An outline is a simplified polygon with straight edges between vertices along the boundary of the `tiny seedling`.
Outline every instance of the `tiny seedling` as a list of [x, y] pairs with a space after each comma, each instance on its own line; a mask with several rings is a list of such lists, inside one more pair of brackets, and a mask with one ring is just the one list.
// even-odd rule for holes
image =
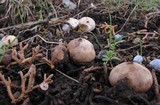
[[105, 52], [107, 53], [104, 55], [103, 54], [102, 61], [105, 62], [107, 65], [108, 61], [113, 68], [113, 66], [112, 61], [116, 61], [121, 59], [117, 57], [116, 56], [116, 55], [114, 51], [110, 50]]
[[[113, 38], [113, 29], [114, 28], [110, 27], [109, 32], [109, 38], [108, 42], [109, 50], [107, 50], [105, 55], [102, 56], [102, 61], [106, 63], [107, 65], [108, 61], [112, 68], [113, 66], [112, 61], [116, 61], [121, 59], [117, 57], [116, 56], [116, 51], [115, 53], [116, 47], [118, 44], [123, 42], [125, 40], [120, 39], [117, 39]], [[110, 14], [109, 13], [110, 21], [110, 25], [112, 25], [112, 19]]]

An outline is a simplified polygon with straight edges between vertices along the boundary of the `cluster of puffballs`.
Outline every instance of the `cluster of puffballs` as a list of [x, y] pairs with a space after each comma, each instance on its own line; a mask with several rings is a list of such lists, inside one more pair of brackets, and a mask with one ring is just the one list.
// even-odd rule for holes
[[[109, 79], [110, 83], [112, 86], [116, 85], [117, 82], [123, 79], [127, 78], [128, 84], [131, 87], [137, 92], [146, 92], [149, 90], [153, 83], [153, 78], [151, 73], [150, 70], [141, 64], [144, 58], [139, 55], [137, 55], [133, 60], [133, 62], [123, 62], [120, 64], [119, 64], [112, 69], [109, 75]], [[69, 57], [75, 62], [79, 64], [82, 64], [90, 62], [94, 60], [96, 56], [96, 53], [93, 44], [88, 40], [84, 38], [74, 38], [76, 39], [72, 39], [67, 45], [61, 44], [58, 45], [53, 48], [51, 52], [51, 60], [53, 64], [64, 61], [67, 62]], [[95, 26], [95, 22], [92, 21], [94, 20], [88, 17], [84, 17], [79, 20], [74, 21], [76, 22], [70, 21], [74, 18], [70, 18], [68, 21], [68, 24], [69, 26], [66, 25], [65, 27], [69, 27], [70, 29], [74, 29], [75, 28], [80, 24], [84, 24], [88, 27], [86, 31], [90, 31], [94, 30]], [[18, 43], [18, 42], [17, 38], [15, 41], [16, 36], [4, 36], [1, 40], [3, 43], [7, 45], [8, 44], [14, 40], [14, 45]], [[154, 60], [150, 62], [151, 67], [155, 69], [160, 71], [160, 60], [158, 59], [154, 59]], [[119, 39], [121, 36], [122, 35], [118, 35], [114, 37]], [[88, 25], [91, 23], [93, 24], [93, 27]], [[68, 29], [63, 27], [62, 29], [64, 30]], [[84, 21], [82, 23], [82, 20], [86, 20]]]
[[62, 30], [64, 31], [68, 31], [76, 28], [81, 25], [85, 25], [86, 27], [84, 31], [86, 32], [90, 32], [94, 30], [96, 25], [94, 20], [90, 17], [82, 17], [81, 19], [69, 18], [69, 21], [68, 19], [64, 25], [63, 23]]
[[[149, 90], [153, 83], [153, 78], [151, 73], [149, 69], [138, 63], [134, 61], [135, 62], [123, 62], [120, 64], [119, 64], [112, 69], [109, 75], [109, 79], [110, 83], [112, 86], [116, 85], [117, 82], [123, 79], [127, 78], [128, 84], [131, 87], [137, 92], [146, 92]], [[52, 55], [52, 61], [55, 62], [61, 61], [63, 60], [65, 56], [64, 52], [68, 52], [68, 54], [72, 60], [81, 64], [82, 62], [83, 64], [85, 63], [93, 61], [95, 59], [96, 55], [94, 47], [92, 43], [86, 39], [82, 38], [76, 38], [72, 40], [66, 46], [62, 44], [59, 45], [55, 47], [51, 55]], [[60, 56], [58, 58], [58, 55], [62, 55]], [[62, 54], [59, 53], [62, 52]]]

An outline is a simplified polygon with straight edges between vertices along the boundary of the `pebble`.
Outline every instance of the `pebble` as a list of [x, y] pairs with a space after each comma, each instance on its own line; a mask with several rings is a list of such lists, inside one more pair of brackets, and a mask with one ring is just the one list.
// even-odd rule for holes
[[135, 62], [141, 64], [143, 61], [144, 60], [142, 56], [141, 55], [137, 55], [133, 58], [133, 62]]
[[114, 37], [116, 40], [122, 40], [123, 36], [124, 35], [119, 34], [115, 34]]
[[149, 63], [152, 68], [158, 71], [160, 71], [160, 59], [155, 59], [153, 60]]

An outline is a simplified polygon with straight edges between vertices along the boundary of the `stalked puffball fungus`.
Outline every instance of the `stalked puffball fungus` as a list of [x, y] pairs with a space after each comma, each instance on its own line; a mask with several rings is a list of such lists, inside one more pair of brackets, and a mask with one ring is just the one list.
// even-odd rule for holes
[[68, 61], [68, 51], [66, 47], [64, 46], [66, 45], [60, 44], [56, 46], [52, 49], [51, 56], [51, 60], [53, 64], [56, 63], [60, 62], [61, 63]]
[[75, 39], [74, 39], [69, 42], [67, 47], [71, 58], [76, 62], [82, 63], [86, 63], [91, 61], [94, 60], [95, 56], [96, 56], [95, 54], [95, 50], [93, 44], [89, 41], [83, 38], [77, 38]]
[[81, 17], [83, 18], [79, 19], [80, 29], [82, 25], [82, 28], [84, 24], [86, 26], [85, 30], [82, 31], [89, 32], [90, 32], [94, 30], [96, 25], [95, 21], [91, 18], [89, 17]]
[[13, 45], [17, 45], [18, 43], [18, 39], [13, 35], [8, 35], [4, 36], [1, 40], [5, 45], [11, 45], [9, 44]]
[[113, 68], [112, 71], [111, 71], [109, 76], [109, 80], [112, 86], [113, 86], [120, 80], [127, 78], [127, 79], [129, 86], [130, 86], [137, 92], [147, 92], [150, 88], [152, 86], [153, 80], [151, 72], [145, 67], [137, 63], [133, 62], [132, 63], [126, 62], [124, 62], [120, 64]]
[[141, 64], [143, 61], [144, 60], [142, 56], [141, 55], [137, 55], [133, 58], [133, 62], [135, 62]]
[[69, 23], [74, 30], [79, 24], [79, 20], [78, 20], [74, 18], [69, 18], [69, 20], [67, 21], [68, 25]]
[[67, 20], [66, 22], [62, 27], [63, 32], [64, 31], [68, 31], [72, 29], [75, 29], [77, 26], [78, 28], [79, 22], [80, 21], [74, 18], [69, 18], [68, 22]]
[[153, 60], [149, 63], [152, 68], [160, 72], [160, 59], [155, 59]]

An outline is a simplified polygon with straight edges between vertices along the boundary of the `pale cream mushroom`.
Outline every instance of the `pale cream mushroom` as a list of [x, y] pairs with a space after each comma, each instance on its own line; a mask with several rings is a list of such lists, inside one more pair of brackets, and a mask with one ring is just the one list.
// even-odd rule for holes
[[93, 44], [89, 41], [83, 38], [78, 38], [74, 39], [69, 42], [67, 47], [71, 58], [75, 61], [80, 63], [84, 63], [89, 62], [93, 60], [94, 60], [95, 56], [96, 56], [95, 54], [95, 50]]
[[122, 63], [113, 68], [111, 72], [110, 71], [109, 80], [112, 86], [114, 86], [118, 81], [123, 79], [126, 78], [127, 78], [129, 86], [131, 86], [135, 91], [140, 92], [147, 92], [149, 90], [153, 83], [153, 80], [151, 72], [145, 67], [139, 64], [134, 62], [132, 63], [131, 63], [126, 62]]
[[3, 43], [3, 44], [7, 45], [11, 44], [12, 45], [17, 45], [18, 43], [18, 39], [13, 35], [8, 35], [4, 36], [1, 40]]
[[69, 31], [69, 30], [77, 28], [79, 24], [79, 20], [78, 20], [74, 18], [69, 18], [69, 20], [65, 22], [67, 23], [63, 25], [62, 28], [63, 31]]
[[88, 26], [85, 28], [86, 29], [82, 31], [89, 32], [90, 32], [94, 30], [96, 25], [95, 21], [91, 18], [89, 17], [81, 17], [83, 18], [79, 19], [80, 28], [81, 26], [84, 27], [83, 25]]

